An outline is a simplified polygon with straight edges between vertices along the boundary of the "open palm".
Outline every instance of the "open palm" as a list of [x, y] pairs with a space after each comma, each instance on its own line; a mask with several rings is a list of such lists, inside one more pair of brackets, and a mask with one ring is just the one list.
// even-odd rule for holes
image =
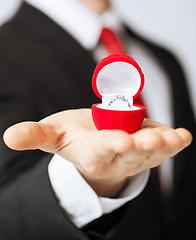
[[132, 176], [142, 171], [156, 166], [162, 163], [167, 158], [176, 154], [191, 143], [192, 137], [190, 133], [185, 129], [181, 128], [175, 130], [159, 123], [145, 119], [141, 129], [136, 133], [129, 135], [128, 133], [118, 130], [106, 130], [98, 131], [95, 127], [92, 120], [90, 109], [81, 109], [77, 110], [69, 110], [54, 114], [38, 122], [25, 122], [17, 124], [7, 129], [4, 135], [4, 140], [7, 146], [15, 150], [40, 149], [44, 151], [58, 154], [75, 164], [75, 165], [84, 176], [90, 176], [97, 177], [118, 178], [125, 178], [128, 176]]

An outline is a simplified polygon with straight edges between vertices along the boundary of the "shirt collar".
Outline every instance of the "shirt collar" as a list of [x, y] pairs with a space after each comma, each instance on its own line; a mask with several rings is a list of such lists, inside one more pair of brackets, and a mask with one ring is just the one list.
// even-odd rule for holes
[[59, 25], [71, 34], [83, 47], [87, 49], [91, 49], [95, 48], [99, 40], [102, 28], [105, 26], [112, 28], [116, 30], [120, 29], [121, 24], [117, 16], [112, 12], [114, 11], [109, 11], [103, 14], [98, 14], [91, 10], [83, 4], [78, 0], [26, 0], [26, 2], [40, 10], [44, 13]]

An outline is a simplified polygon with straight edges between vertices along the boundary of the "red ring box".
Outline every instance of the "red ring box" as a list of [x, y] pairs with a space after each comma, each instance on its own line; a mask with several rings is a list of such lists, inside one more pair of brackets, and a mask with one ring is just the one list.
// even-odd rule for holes
[[92, 80], [92, 86], [95, 93], [101, 100], [102, 98], [102, 103], [92, 105], [92, 114], [93, 120], [95, 125], [98, 130], [108, 129], [112, 130], [117, 129], [125, 131], [131, 134], [137, 131], [141, 126], [143, 122], [145, 114], [145, 107], [138, 105], [133, 104], [133, 100], [140, 94], [143, 88], [144, 84], [144, 76], [141, 69], [135, 60], [129, 56], [125, 55], [110, 55], [100, 61], [95, 69]]

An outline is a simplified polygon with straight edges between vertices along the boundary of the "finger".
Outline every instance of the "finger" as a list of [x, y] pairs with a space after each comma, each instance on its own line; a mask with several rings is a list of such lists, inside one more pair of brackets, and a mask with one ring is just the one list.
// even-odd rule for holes
[[191, 133], [187, 130], [183, 128], [179, 128], [175, 130], [179, 137], [180, 137], [183, 144], [183, 147], [187, 147], [191, 143], [193, 138]]
[[152, 129], [159, 134], [162, 139], [162, 146], [158, 149], [150, 154], [148, 158], [149, 161], [145, 161], [145, 165], [152, 167], [156, 166], [162, 163], [162, 161], [170, 157], [175, 155], [179, 152], [189, 144], [190, 144], [192, 137], [190, 133], [185, 129], [179, 129], [175, 130], [168, 127], [160, 127], [158, 128]]
[[162, 137], [152, 128], [145, 128], [147, 129], [143, 129], [131, 135], [132, 139], [133, 138], [135, 146], [136, 146], [136, 150], [141, 151], [142, 155], [144, 151], [149, 152], [149, 151], [153, 151], [157, 149], [162, 146], [163, 142]]
[[[163, 144], [163, 140], [161, 136], [152, 128], [148, 129], [147, 128], [130, 135], [130, 137], [135, 142], [133, 143], [134, 147], [134, 148], [126, 153], [120, 158], [116, 158], [115, 160], [115, 164], [122, 167], [119, 168], [119, 173], [117, 173], [121, 175], [125, 172], [127, 176], [131, 176], [137, 173], [146, 169], [150, 168], [155, 165], [158, 165], [160, 162], [150, 156], [158, 152]], [[160, 158], [157, 159], [160, 160]], [[122, 160], [123, 157], [123, 162]]]
[[156, 131], [162, 136], [164, 144], [162, 150], [171, 155], [175, 155], [176, 154], [184, 148], [189, 145], [192, 139], [190, 132], [185, 129], [176, 129], [176, 130], [166, 127], [159, 127], [161, 128], [156, 128], [155, 131]]
[[[133, 148], [133, 142], [131, 138], [130, 139], [129, 134], [125, 133], [126, 132], [115, 130], [117, 131], [104, 130], [96, 132], [97, 131], [86, 138], [86, 141], [82, 140], [84, 141], [80, 144], [83, 149], [89, 149], [88, 153], [88, 157], [93, 162], [100, 161], [100, 159], [104, 159], [104, 161], [111, 160], [112, 160], [115, 154], [125, 152], [132, 148]], [[87, 153], [86, 151], [84, 155], [86, 155]], [[81, 150], [79, 152], [83, 153]]]
[[[130, 140], [129, 134], [122, 131], [114, 130], [116, 131], [107, 130], [103, 130], [98, 132], [94, 133], [87, 137], [85, 141], [83, 140], [81, 144], [80, 143], [79, 154], [79, 163], [88, 173], [99, 174], [104, 174], [111, 170], [111, 163], [117, 154], [126, 151], [128, 151], [128, 149], [133, 148], [133, 142], [131, 138]], [[85, 150], [88, 149], [88, 151]]]
[[57, 143], [57, 135], [51, 126], [49, 125], [44, 124], [35, 122], [23, 122], [12, 126], [5, 131], [4, 136], [4, 141], [7, 146], [12, 149], [17, 150], [30, 150], [34, 149], [43, 148], [43, 150], [46, 150], [50, 148], [53, 150], [55, 147]]
[[126, 164], [129, 163], [129, 165], [136, 166], [137, 166], [142, 162], [149, 156], [163, 145], [163, 141], [159, 134], [152, 129], [144, 129], [142, 130], [137, 132], [129, 136], [132, 141], [132, 148], [126, 152], [124, 152], [123, 157], [124, 160], [122, 161]]
[[98, 144], [101, 148], [99, 149], [102, 151], [101, 149], [106, 152], [111, 151], [115, 153], [123, 153], [133, 148], [133, 141], [129, 136], [129, 134], [123, 131], [115, 130], [117, 131], [102, 130], [104, 131], [100, 131], [97, 138], [96, 137], [95, 146]]

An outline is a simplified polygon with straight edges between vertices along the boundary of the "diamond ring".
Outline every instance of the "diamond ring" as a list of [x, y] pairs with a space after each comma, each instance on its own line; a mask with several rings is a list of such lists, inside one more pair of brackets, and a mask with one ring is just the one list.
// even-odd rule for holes
[[116, 95], [116, 97], [110, 100], [109, 105], [108, 103], [108, 107], [112, 105], [110, 104], [114, 104], [113, 103], [118, 101], [127, 103], [128, 107], [131, 108], [128, 98], [127, 100], [124, 95]]

